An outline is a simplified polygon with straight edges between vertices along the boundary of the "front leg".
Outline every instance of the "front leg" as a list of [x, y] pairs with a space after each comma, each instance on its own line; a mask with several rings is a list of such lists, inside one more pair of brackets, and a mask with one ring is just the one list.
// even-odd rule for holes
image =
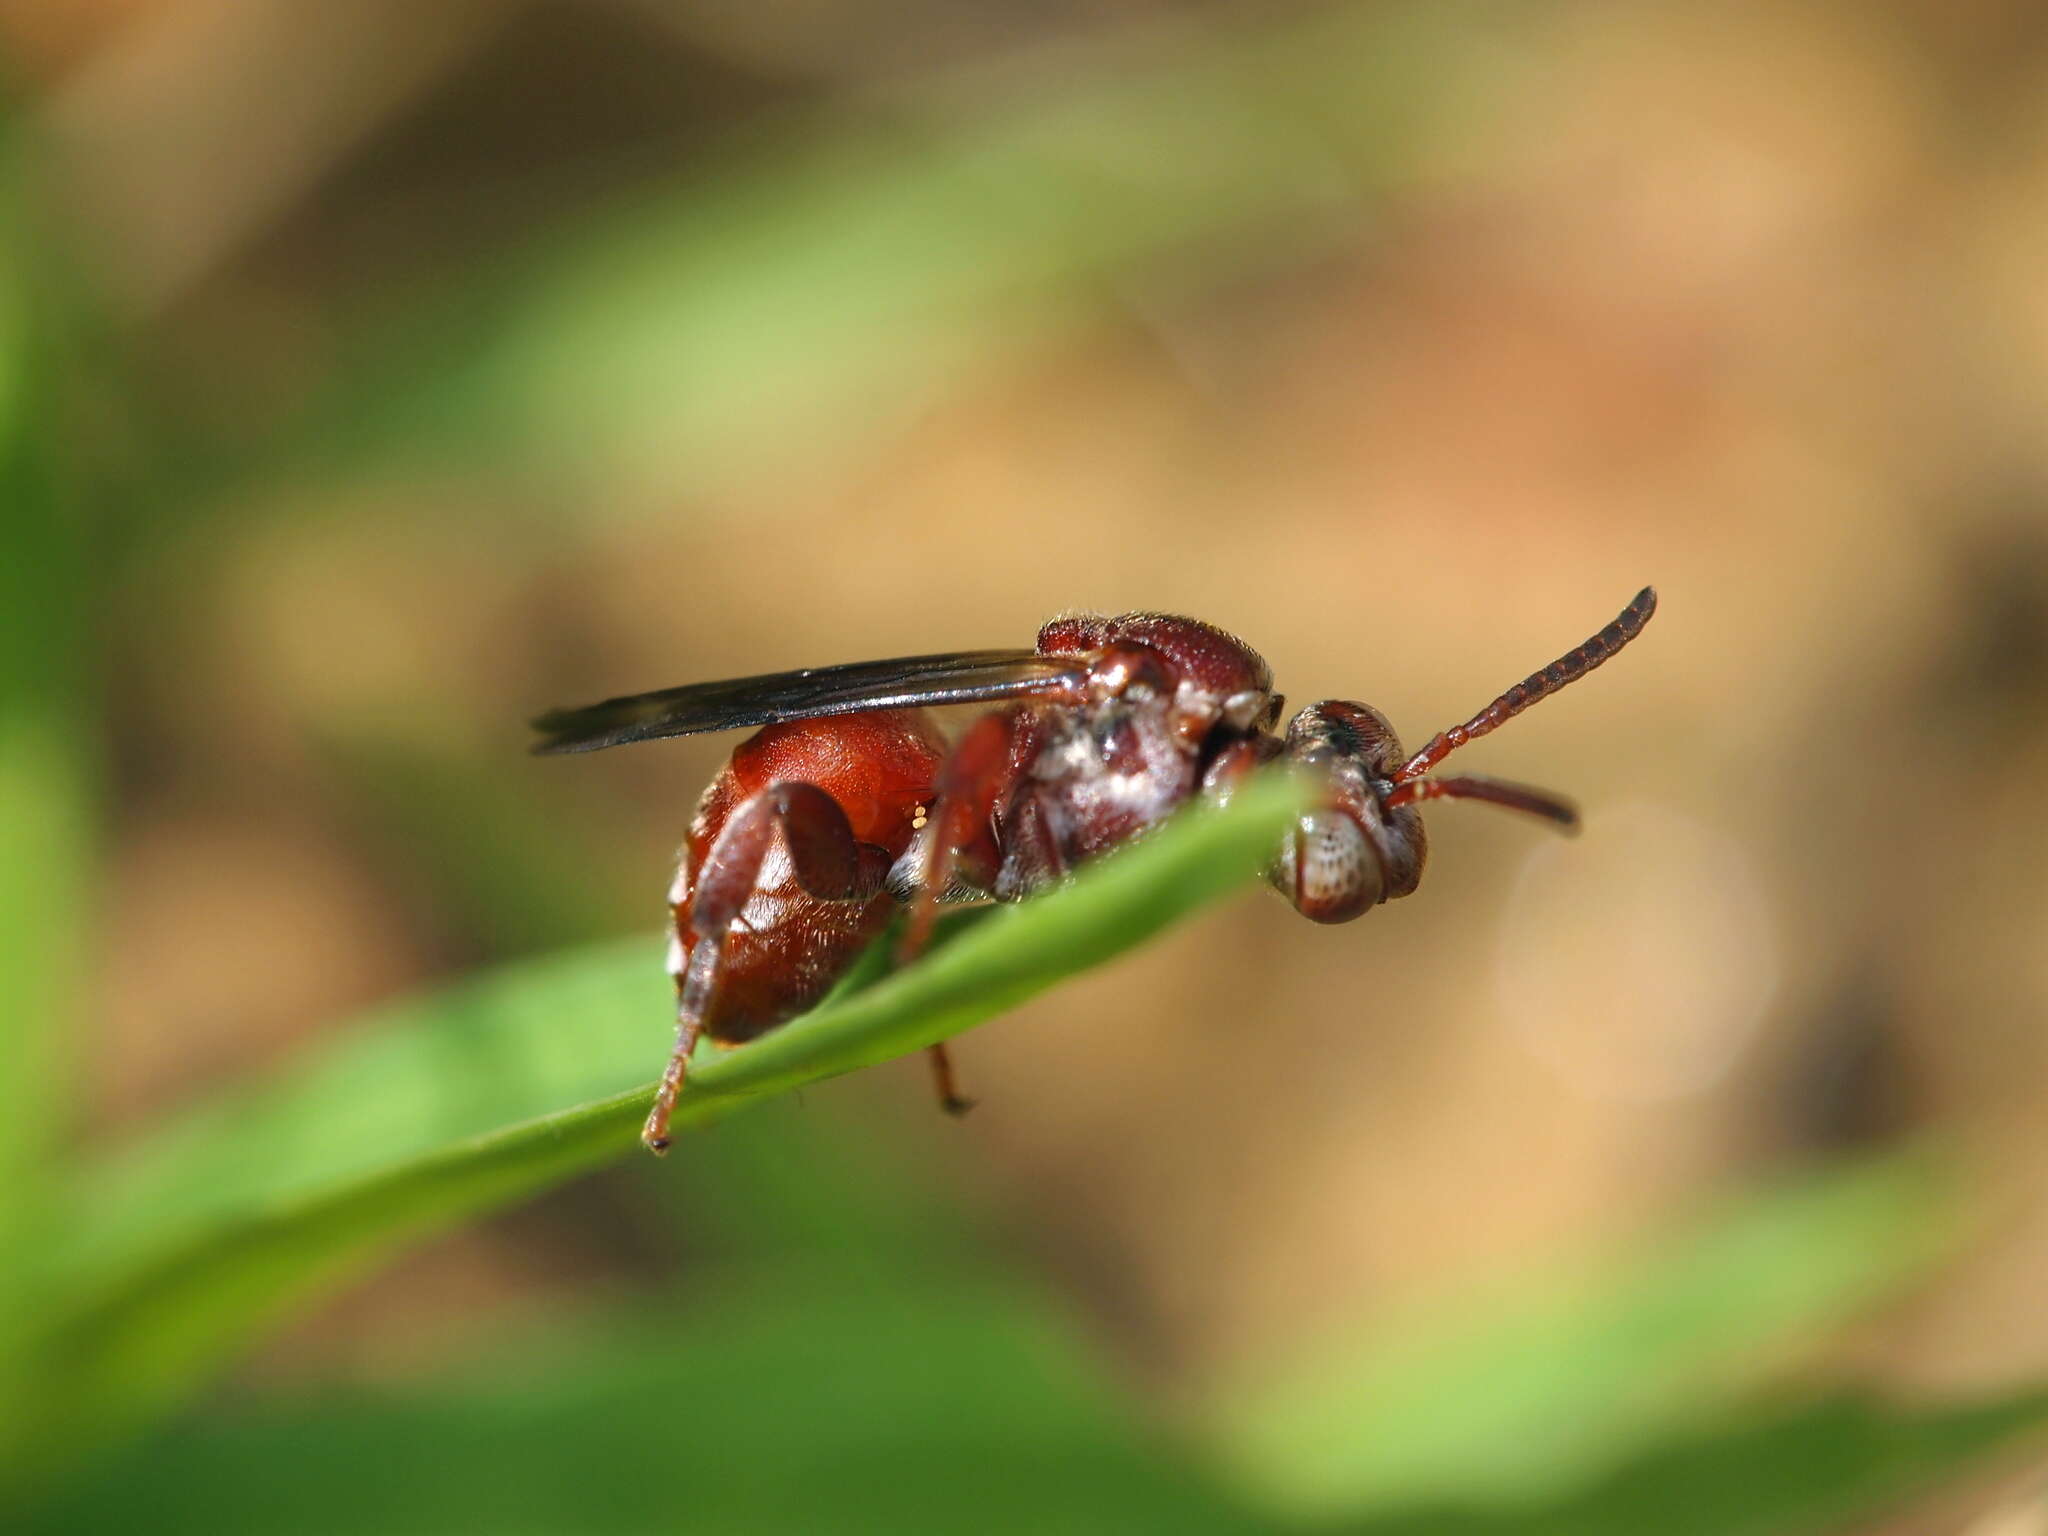
[[1278, 739], [1264, 732], [1233, 741], [1218, 753], [1203, 772], [1200, 792], [1203, 798], [1219, 805], [1227, 804], [1237, 789], [1258, 769], [1280, 755], [1285, 750]]
[[[995, 811], [1007, 801], [1031, 757], [1039, 733], [1037, 717], [1029, 710], [1014, 707], [982, 716], [961, 737], [938, 774], [926, 828], [889, 874], [889, 889], [910, 907], [895, 957], [899, 967], [913, 962], [927, 947], [940, 901], [967, 899], [997, 889], [999, 873], [1007, 869], [1004, 842], [998, 835]], [[943, 1043], [929, 1047], [935, 1092], [942, 1110], [955, 1117], [966, 1113], [973, 1103], [960, 1092], [947, 1048]]]
[[641, 1137], [650, 1150], [661, 1154], [669, 1145], [669, 1122], [687, 1074], [688, 1062], [716, 996], [726, 939], [750, 901], [762, 892], [761, 873], [772, 849], [781, 844], [800, 889], [813, 899], [865, 903], [880, 893], [887, 873], [888, 857], [882, 849], [857, 841], [842, 807], [822, 787], [799, 781], [777, 781], [764, 787], [734, 809], [692, 877], [685, 911], [676, 911], [676, 921], [696, 936], [677, 977], [677, 1042]]
[[940, 902], [980, 898], [993, 892], [1004, 861], [1004, 840], [997, 831], [997, 811], [1008, 804], [1039, 734], [1033, 713], [1012, 707], [982, 716], [961, 736], [938, 773], [927, 825], [889, 875], [890, 892], [909, 905], [909, 915], [897, 948], [897, 965], [911, 964], [927, 946]]

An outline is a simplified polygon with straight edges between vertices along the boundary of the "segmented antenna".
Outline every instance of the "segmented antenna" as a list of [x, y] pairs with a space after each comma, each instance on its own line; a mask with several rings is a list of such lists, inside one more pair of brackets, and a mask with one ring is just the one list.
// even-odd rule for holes
[[1437, 734], [1393, 775], [1393, 783], [1403, 784], [1427, 774], [1453, 750], [1489, 733], [1545, 696], [1554, 693], [1602, 664], [1638, 635], [1655, 611], [1657, 600], [1654, 588], [1644, 587], [1613, 621], [1591, 638], [1500, 695], [1470, 720]]
[[1411, 780], [1397, 787], [1381, 801], [1384, 810], [1441, 798], [1467, 799], [1485, 802], [1543, 818], [1569, 833], [1577, 833], [1580, 821], [1576, 806], [1569, 799], [1548, 790], [1501, 780], [1469, 775]]

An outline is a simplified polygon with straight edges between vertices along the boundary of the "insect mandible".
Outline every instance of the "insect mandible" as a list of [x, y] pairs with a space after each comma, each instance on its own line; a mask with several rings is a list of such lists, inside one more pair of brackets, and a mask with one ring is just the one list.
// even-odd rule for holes
[[[669, 967], [677, 988], [677, 1041], [642, 1138], [658, 1154], [669, 1146], [669, 1121], [699, 1034], [729, 1045], [752, 1039], [810, 1008], [906, 904], [899, 964], [922, 951], [941, 902], [1020, 899], [1057, 883], [1077, 865], [1144, 832], [1194, 797], [1222, 799], [1251, 772], [1283, 755], [1313, 774], [1315, 801], [1275, 852], [1266, 877], [1306, 918], [1341, 923], [1417, 888], [1428, 850], [1418, 806], [1429, 799], [1478, 799], [1576, 829], [1574, 805], [1549, 791], [1483, 777], [1434, 775], [1445, 756], [1600, 665], [1640, 633], [1657, 606], [1645, 587], [1608, 626], [1407, 756], [1381, 712], [1359, 701], [1323, 700], [1305, 707], [1276, 735], [1283, 704], [1264, 660], [1236, 636], [1196, 619], [1150, 612], [1058, 616], [1041, 628], [1034, 648], [956, 652], [808, 669], [668, 689], [545, 714], [534, 721], [537, 753], [579, 752], [680, 735], [754, 727], [699, 801], [669, 897], [673, 927]], [[997, 701], [949, 746], [929, 720], [927, 707]], [[929, 1048], [940, 1104], [951, 1114], [965, 1111], [944, 1045]]]

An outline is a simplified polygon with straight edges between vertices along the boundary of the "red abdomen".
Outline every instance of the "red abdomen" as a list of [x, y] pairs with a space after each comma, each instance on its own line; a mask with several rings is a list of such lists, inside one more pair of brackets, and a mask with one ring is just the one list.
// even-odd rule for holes
[[[828, 792], [845, 813], [857, 840], [881, 849], [892, 862], [903, 853], [929, 805], [945, 743], [920, 710], [882, 710], [767, 726], [741, 744], [700, 801], [670, 900], [678, 941], [671, 955], [671, 972], [678, 972], [698, 937], [687, 923], [697, 872], [732, 812], [747, 799], [776, 781], [808, 782]], [[704, 1026], [714, 1040], [733, 1044], [753, 1038], [812, 1006], [887, 923], [894, 902], [882, 891], [867, 901], [822, 901], [802, 890], [779, 840], [762, 867], [759, 884], [728, 936], [718, 984]]]

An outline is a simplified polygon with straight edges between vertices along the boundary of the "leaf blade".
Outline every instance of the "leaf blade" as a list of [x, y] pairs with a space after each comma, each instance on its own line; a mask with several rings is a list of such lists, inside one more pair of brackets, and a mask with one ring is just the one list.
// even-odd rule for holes
[[[338, 1051], [279, 1097], [207, 1115], [132, 1156], [125, 1178], [80, 1195], [75, 1235], [50, 1272], [50, 1295], [70, 1298], [41, 1358], [43, 1414], [32, 1435], [44, 1459], [160, 1411], [192, 1387], [254, 1329], [405, 1240], [633, 1152], [652, 1085], [615, 1091], [571, 1108], [465, 1136], [447, 1134], [480, 1114], [479, 1102], [450, 1106], [430, 1090], [384, 1127], [412, 1144], [409, 1155], [367, 1156], [364, 1147], [286, 1137], [304, 1116], [362, 1100], [376, 1081], [400, 1088], [447, 1042], [402, 1021]], [[1296, 782], [1279, 775], [1246, 787], [1226, 809], [1200, 808], [1084, 871], [1068, 889], [995, 913], [920, 963], [702, 1067], [678, 1107], [677, 1126], [704, 1124], [749, 1102], [935, 1043], [1128, 948], [1253, 877], [1301, 803]], [[548, 1032], [563, 1000], [521, 997], [538, 972], [523, 967], [480, 1001], [475, 988], [423, 1016], [479, 1039], [497, 1034], [536, 1049], [479, 1100], [482, 1106], [520, 1101], [559, 1071], [589, 1076]], [[555, 981], [613, 1004], [655, 976], [652, 948], [630, 981], [622, 973], [628, 954], [614, 946], [567, 962]], [[608, 1035], [600, 1071], [614, 1070], [632, 1028]], [[478, 1016], [492, 997], [513, 1007], [509, 1019]], [[656, 1059], [651, 1040], [633, 1072]]]
[[1447, 1319], [1427, 1314], [1381, 1320], [1363, 1337], [1321, 1339], [1315, 1356], [1219, 1395], [1213, 1422], [1219, 1449], [1244, 1485], [1273, 1507], [1315, 1517], [1433, 1503], [1508, 1509], [1565, 1497], [1668, 1437], [1683, 1437], [1756, 1379], [1913, 1278], [1951, 1248], [1959, 1229], [1940, 1167], [1911, 1151], [1763, 1190], [1659, 1242], [1566, 1275], [1535, 1276], [1519, 1266], [1506, 1296], [1467, 1298]]

